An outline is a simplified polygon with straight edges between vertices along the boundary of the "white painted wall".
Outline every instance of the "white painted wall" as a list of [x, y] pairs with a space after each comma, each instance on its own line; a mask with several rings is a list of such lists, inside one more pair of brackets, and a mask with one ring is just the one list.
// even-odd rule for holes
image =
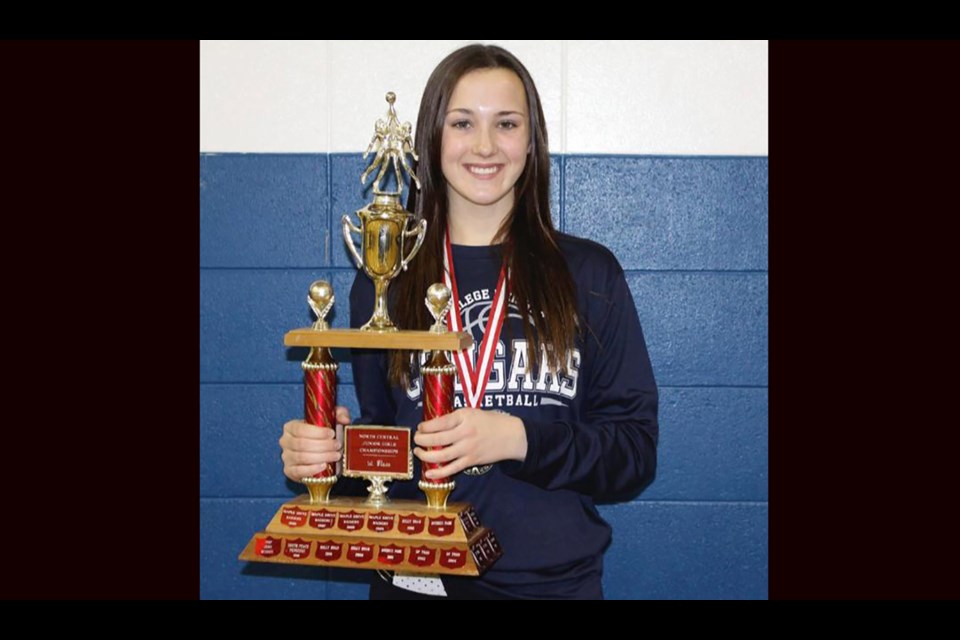
[[[503, 46], [515, 54], [530, 70], [542, 96], [553, 153], [704, 155], [768, 155], [768, 41], [748, 41], [482, 41]], [[446, 54], [472, 41], [402, 41], [387, 49], [375, 41], [201, 41], [200, 152], [363, 152], [373, 132], [373, 122], [386, 111], [385, 92], [396, 91], [399, 119], [415, 123], [420, 96], [430, 72]]]

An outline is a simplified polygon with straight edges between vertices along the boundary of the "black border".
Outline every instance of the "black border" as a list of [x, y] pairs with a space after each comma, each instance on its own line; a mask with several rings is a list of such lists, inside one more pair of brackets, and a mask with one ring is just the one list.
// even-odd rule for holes
[[9, 186], [5, 194], [8, 250], [17, 254], [8, 294], [23, 323], [8, 352], [7, 368], [24, 383], [9, 388], [10, 408], [24, 407], [7, 426], [2, 480], [7, 489], [3, 597], [18, 599], [194, 599], [199, 597], [199, 519], [198, 386], [196, 382], [197, 298], [196, 252], [198, 244], [199, 41], [3, 41], [0, 46], [4, 67], [5, 133]]
[[926, 359], [948, 357], [932, 311], [949, 292], [929, 284], [955, 252], [949, 235], [938, 231], [940, 219], [955, 217], [956, 199], [942, 188], [956, 182], [957, 112], [955, 70], [960, 51], [956, 42], [888, 41], [775, 41], [770, 43], [770, 598], [926, 599], [960, 597], [957, 544], [955, 460], [960, 449], [953, 420], [939, 408], [950, 374]]

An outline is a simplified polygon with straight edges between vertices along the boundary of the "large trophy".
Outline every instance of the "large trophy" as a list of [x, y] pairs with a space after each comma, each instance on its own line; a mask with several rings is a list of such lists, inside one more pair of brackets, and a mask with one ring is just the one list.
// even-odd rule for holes
[[[481, 575], [503, 553], [492, 531], [482, 526], [475, 511], [467, 504], [447, 502], [455, 484], [451, 478], [427, 479], [423, 473], [442, 465], [423, 463], [419, 487], [425, 493], [425, 502], [388, 499], [385, 485], [392, 480], [409, 480], [414, 475], [410, 428], [392, 426], [351, 425], [345, 426], [340, 475], [368, 480], [368, 498], [330, 496], [339, 472], [332, 464], [313, 477], [302, 479], [309, 492], [281, 506], [264, 531], [255, 534], [240, 556], [240, 560], [322, 566], [332, 566], [426, 574]], [[410, 123], [399, 123], [394, 107], [395, 95], [391, 91], [386, 97], [389, 106], [386, 120], [379, 119], [364, 159], [374, 150], [375, 158], [361, 176], [361, 184], [379, 167], [379, 172], [373, 183], [374, 201], [355, 213], [361, 222], [357, 227], [348, 215], [343, 216], [343, 236], [356, 263], [375, 283], [375, 300], [372, 318], [360, 329], [330, 329], [325, 319], [334, 302], [334, 291], [325, 280], [311, 283], [307, 302], [318, 318], [312, 327], [289, 331], [283, 340], [286, 346], [310, 346], [308, 357], [303, 363], [305, 420], [319, 428], [335, 429], [336, 381], [337, 364], [330, 354], [329, 347], [424, 350], [428, 361], [422, 369], [424, 421], [452, 412], [456, 369], [446, 352], [468, 349], [473, 342], [469, 332], [448, 332], [444, 319], [451, 307], [450, 290], [442, 282], [428, 287], [425, 302], [436, 323], [427, 331], [401, 330], [389, 318], [386, 295], [390, 281], [418, 254], [426, 231], [426, 220], [412, 225], [414, 217], [399, 204], [403, 187], [402, 168], [419, 189], [419, 183], [406, 159], [408, 153], [414, 157]], [[381, 190], [381, 181], [392, 165], [398, 187], [392, 191]], [[360, 250], [354, 245], [352, 232], [360, 234]]]

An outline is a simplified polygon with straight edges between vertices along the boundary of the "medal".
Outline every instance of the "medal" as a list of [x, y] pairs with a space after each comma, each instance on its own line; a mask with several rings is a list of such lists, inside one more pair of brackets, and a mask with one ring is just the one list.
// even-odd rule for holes
[[[476, 367], [472, 361], [466, 349], [456, 353], [455, 361], [467, 406], [475, 408], [479, 406], [489, 379], [498, 340], [507, 313], [506, 303], [509, 275], [505, 263], [501, 268], [488, 322], [478, 353]], [[448, 231], [446, 237], [444, 258], [445, 274], [445, 282], [452, 292], [452, 311], [447, 318], [448, 326], [451, 331], [457, 332], [461, 330], [461, 312], [453, 262], [452, 249]]]

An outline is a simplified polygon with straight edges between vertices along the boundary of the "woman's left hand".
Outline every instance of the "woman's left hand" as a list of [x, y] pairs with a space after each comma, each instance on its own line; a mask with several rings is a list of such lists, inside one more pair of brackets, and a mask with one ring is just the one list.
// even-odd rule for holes
[[[493, 463], [504, 460], [524, 461], [527, 450], [527, 441], [522, 419], [497, 411], [488, 411], [472, 408], [462, 408], [448, 414], [419, 424], [414, 440], [417, 445], [413, 452], [422, 462], [446, 464], [440, 468], [427, 471], [426, 478], [433, 479], [449, 477], [469, 467]], [[427, 450], [433, 446], [445, 446], [440, 450]]]

